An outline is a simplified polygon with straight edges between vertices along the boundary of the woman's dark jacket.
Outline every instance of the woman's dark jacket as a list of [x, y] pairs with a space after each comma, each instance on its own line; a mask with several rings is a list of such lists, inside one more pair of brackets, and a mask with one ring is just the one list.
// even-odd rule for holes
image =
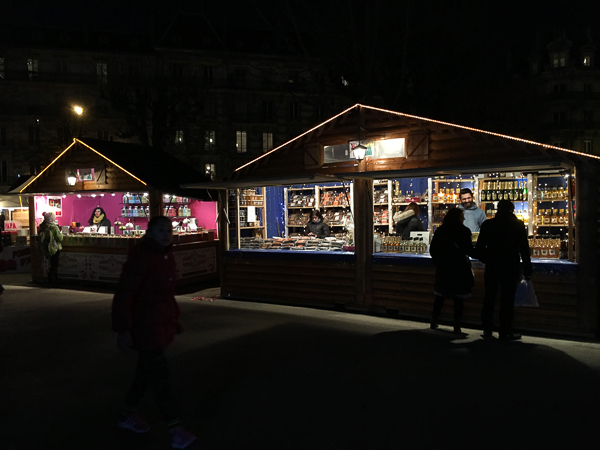
[[93, 219], [89, 219], [91, 220], [88, 222], [90, 226], [97, 225], [99, 229], [99, 227], [103, 226], [107, 227], [107, 232], [111, 233], [110, 232], [111, 228], [111, 223], [109, 219], [105, 217], [97, 224], [94, 224]]
[[[424, 231], [424, 227], [422, 221], [414, 213], [406, 217], [400, 218], [395, 225], [395, 229], [396, 235], [401, 235], [404, 240], [410, 238], [410, 231]], [[402, 215], [407, 216], [403, 212]]]
[[436, 294], [451, 297], [458, 295], [464, 296], [469, 295], [474, 284], [474, 278], [469, 257], [476, 255], [471, 239], [471, 231], [465, 226], [461, 224], [454, 225], [442, 225], [435, 231], [430, 247], [430, 254], [433, 259], [436, 270], [434, 290]]
[[311, 233], [315, 234], [318, 238], [324, 238], [330, 236], [330, 231], [329, 226], [320, 219], [318, 223], [313, 223], [311, 219], [306, 226], [305, 234], [307, 235]]

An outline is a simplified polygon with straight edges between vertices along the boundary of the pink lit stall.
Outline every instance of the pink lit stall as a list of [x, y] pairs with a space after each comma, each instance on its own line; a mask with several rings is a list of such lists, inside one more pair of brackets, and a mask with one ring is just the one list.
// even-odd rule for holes
[[[178, 274], [177, 284], [180, 286], [218, 277], [218, 249], [215, 225], [217, 214], [216, 205], [208, 191], [192, 198], [179, 187], [180, 181], [203, 178], [201, 174], [166, 153], [134, 145], [76, 138], [73, 143], [26, 186], [22, 188], [20, 194], [29, 196], [29, 204], [35, 206], [29, 210], [30, 229], [36, 234], [45, 212], [53, 212], [64, 235], [58, 273], [60, 282], [74, 281], [100, 283], [116, 283], [129, 250], [145, 232], [149, 219], [157, 215], [171, 217], [174, 227], [173, 250], [176, 258]], [[48, 263], [41, 253], [36, 240], [33, 236], [31, 240], [33, 281], [45, 282]], [[94, 221], [94, 211], [99, 208], [110, 223]]]

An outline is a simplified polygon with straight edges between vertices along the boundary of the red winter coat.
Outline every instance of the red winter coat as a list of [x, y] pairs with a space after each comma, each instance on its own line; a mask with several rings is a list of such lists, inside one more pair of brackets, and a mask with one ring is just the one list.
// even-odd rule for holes
[[145, 235], [129, 254], [123, 269], [112, 304], [112, 330], [118, 332], [129, 331], [132, 337], [133, 347], [137, 350], [153, 350], [164, 349], [173, 342], [175, 334], [180, 330], [178, 319], [180, 311], [175, 299], [175, 290], [176, 268], [174, 257], [170, 247], [163, 247]]

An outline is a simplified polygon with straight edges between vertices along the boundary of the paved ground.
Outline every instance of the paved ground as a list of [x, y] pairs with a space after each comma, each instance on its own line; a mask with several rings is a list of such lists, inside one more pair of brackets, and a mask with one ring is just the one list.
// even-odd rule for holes
[[[444, 331], [431, 331], [422, 323], [328, 311], [222, 300], [211, 302], [191, 299], [216, 294], [218, 288], [178, 296], [187, 330], [175, 343], [170, 354], [186, 426], [199, 435], [202, 450], [266, 449], [291, 450], [484, 449], [489, 450], [598, 448], [600, 415], [600, 344], [525, 336], [522, 342], [483, 341], [474, 329], [465, 340]], [[171, 448], [150, 394], [140, 412], [154, 427], [148, 434], [139, 436], [116, 428], [116, 417], [135, 364], [135, 355], [118, 352], [109, 324], [111, 295], [109, 291], [49, 289], [29, 284], [27, 277], [0, 275], [7, 290], [0, 298], [0, 450], [35, 449], [147, 450]]]

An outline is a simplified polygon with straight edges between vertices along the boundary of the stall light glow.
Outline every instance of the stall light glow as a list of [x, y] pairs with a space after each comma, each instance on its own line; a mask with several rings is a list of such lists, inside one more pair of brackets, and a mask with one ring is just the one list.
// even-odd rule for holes
[[91, 197], [94, 198], [96, 197], [96, 194], [91, 194]]
[[81, 194], [77, 194], [77, 197], [80, 198], [81, 198]]
[[74, 112], [78, 115], [81, 116], [83, 113], [83, 108], [81, 106], [75, 105], [73, 108]]
[[111, 196], [115, 196], [115, 193], [112, 193]]
[[67, 184], [70, 186], [75, 186], [77, 179], [74, 173], [72, 172], [68, 174], [67, 180]]
[[361, 144], [358, 144], [354, 149], [354, 153], [355, 159], [359, 162], [363, 160], [366, 154], [367, 148]]

